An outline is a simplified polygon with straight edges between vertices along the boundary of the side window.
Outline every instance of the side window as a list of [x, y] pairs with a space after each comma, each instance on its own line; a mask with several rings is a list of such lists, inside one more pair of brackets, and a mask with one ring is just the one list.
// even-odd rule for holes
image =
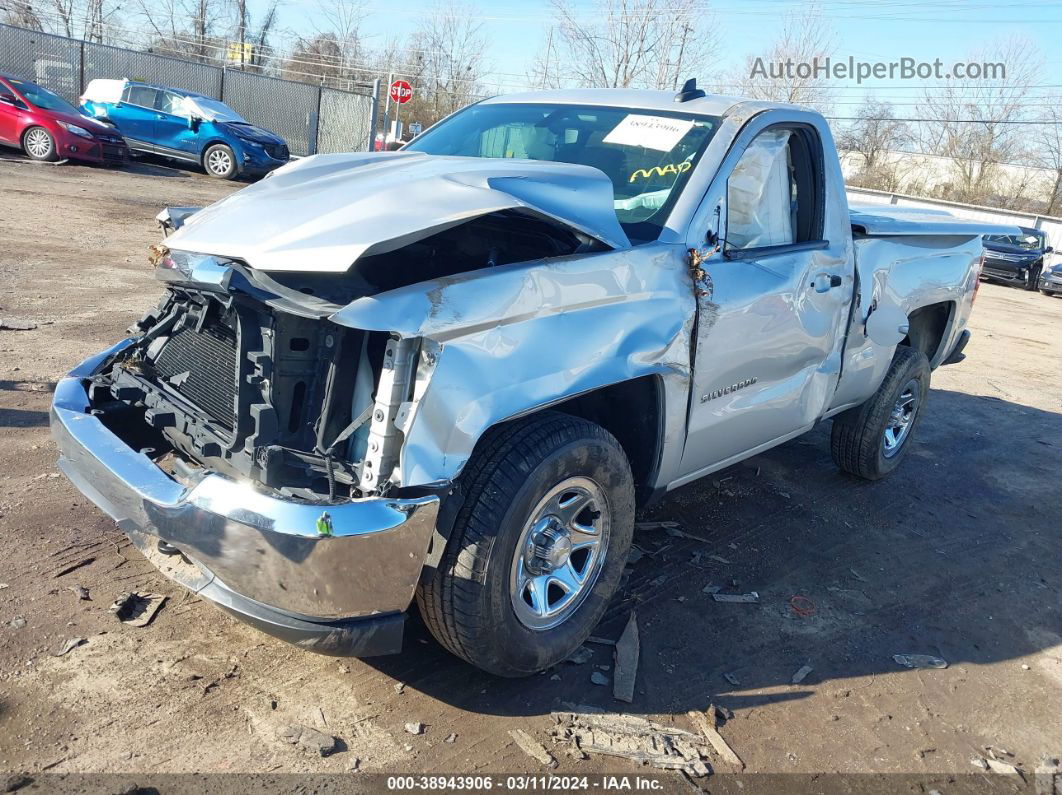
[[821, 147], [813, 136], [804, 130], [768, 129], [758, 135], [748, 146], [728, 180], [726, 242], [728, 249], [752, 249], [818, 240], [821, 236], [821, 193], [819, 186]]
[[143, 86], [138, 86], [134, 85], [127, 88], [123, 100], [130, 104], [146, 108], [155, 108], [156, 96], [159, 92], [155, 89]]
[[155, 109], [170, 114], [178, 116], [183, 116], [187, 115], [185, 108], [185, 97], [168, 91], [158, 91], [156, 100]]

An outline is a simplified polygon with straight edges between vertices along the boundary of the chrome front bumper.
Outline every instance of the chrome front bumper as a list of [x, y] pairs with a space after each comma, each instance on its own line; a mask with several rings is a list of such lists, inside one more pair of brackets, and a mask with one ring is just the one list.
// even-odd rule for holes
[[[179, 549], [199, 570], [202, 577], [179, 576], [150, 555], [163, 572], [260, 628], [319, 651], [345, 653], [327, 645], [361, 621], [376, 622], [385, 617], [399, 617], [411, 602], [433, 533], [440, 500], [433, 496], [410, 499], [369, 498], [324, 506], [275, 497], [211, 472], [189, 487], [174, 480], [144, 455], [130, 448], [91, 413], [84, 380], [94, 374], [109, 357], [129, 343], [123, 343], [80, 364], [56, 386], [51, 415], [52, 432], [60, 451], [60, 468], [87, 497], [114, 519], [142, 549], [150, 550], [156, 537]], [[332, 534], [318, 534], [317, 523], [326, 510], [331, 519]], [[326, 648], [316, 648], [313, 628], [319, 626]], [[345, 645], [360, 649], [356, 642]]]

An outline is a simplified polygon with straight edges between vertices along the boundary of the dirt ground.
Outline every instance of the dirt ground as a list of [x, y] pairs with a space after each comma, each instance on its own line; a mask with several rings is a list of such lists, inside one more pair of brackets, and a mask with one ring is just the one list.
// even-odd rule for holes
[[[646, 772], [623, 759], [573, 759], [550, 742], [551, 712], [577, 702], [694, 729], [686, 713], [715, 702], [734, 711], [719, 731], [753, 773], [976, 773], [969, 760], [991, 747], [1027, 772], [1046, 754], [1062, 754], [1062, 467], [1062, 300], [990, 284], [980, 288], [967, 362], [938, 371], [917, 443], [902, 468], [886, 481], [869, 485], [841, 475], [830, 461], [827, 427], [672, 494], [643, 521], [677, 521], [692, 539], [646, 529], [635, 537], [642, 556], [597, 634], [616, 639], [633, 608], [641, 630], [641, 660], [633, 705], [612, 700], [611, 688], [591, 685], [593, 671], [612, 676], [612, 647], [592, 644], [593, 659], [520, 681], [495, 679], [448, 655], [411, 619], [403, 655], [367, 660], [329, 658], [302, 652], [243, 626], [159, 574], [106, 518], [59, 475], [47, 426], [53, 383], [76, 362], [114, 342], [161, 294], [147, 261], [147, 247], [159, 237], [153, 217], [165, 205], [201, 205], [241, 187], [153, 164], [122, 171], [30, 164], [13, 156], [0, 163], [0, 318], [37, 324], [33, 330], [0, 331], [0, 771], [168, 773], [196, 771], [544, 772], [507, 732], [519, 727], [557, 753], [560, 773]], [[118, 594], [133, 589], [169, 596], [152, 625], [136, 629], [119, 623], [107, 609]], [[293, 722], [314, 726], [340, 739], [340, 752], [321, 759], [276, 740], [277, 729]], [[711, 583], [760, 593], [759, 604], [717, 604], [702, 590]], [[905, 652], [946, 658], [947, 669], [907, 670], [892, 659]], [[53, 656], [72, 637], [88, 641], [63, 656]], [[790, 679], [805, 663], [814, 669], [797, 685]], [[407, 722], [424, 723], [422, 735], [406, 733]]]

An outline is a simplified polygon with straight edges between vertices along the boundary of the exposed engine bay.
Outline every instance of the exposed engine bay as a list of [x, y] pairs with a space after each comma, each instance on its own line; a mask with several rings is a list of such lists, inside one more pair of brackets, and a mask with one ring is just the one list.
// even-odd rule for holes
[[[237, 479], [247, 479], [283, 495], [317, 501], [385, 494], [398, 485], [391, 479], [401, 447], [401, 424], [436, 359], [438, 346], [431, 341], [357, 330], [331, 322], [328, 316], [353, 300], [421, 281], [520, 262], [594, 250], [601, 244], [570, 229], [526, 213], [507, 210], [473, 219], [386, 253], [368, 256], [344, 273], [284, 272], [260, 273], [239, 262], [159, 250], [158, 275], [169, 287], [157, 307], [138, 322], [136, 340], [93, 378], [89, 391], [94, 414], [131, 446], [179, 474], [191, 466], [213, 470]], [[209, 260], [218, 279], [206, 284], [188, 261]]]

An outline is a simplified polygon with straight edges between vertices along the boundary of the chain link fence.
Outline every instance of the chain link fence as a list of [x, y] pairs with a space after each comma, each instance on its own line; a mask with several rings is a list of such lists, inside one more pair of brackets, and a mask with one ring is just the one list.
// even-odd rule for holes
[[376, 125], [377, 99], [371, 94], [354, 93], [106, 45], [98, 44], [0, 24], [0, 71], [33, 81], [56, 93], [74, 105], [89, 81], [96, 78], [127, 79], [178, 88], [220, 99], [253, 124], [272, 130], [285, 139], [293, 156], [323, 152], [364, 151], [370, 149], [370, 135]]

